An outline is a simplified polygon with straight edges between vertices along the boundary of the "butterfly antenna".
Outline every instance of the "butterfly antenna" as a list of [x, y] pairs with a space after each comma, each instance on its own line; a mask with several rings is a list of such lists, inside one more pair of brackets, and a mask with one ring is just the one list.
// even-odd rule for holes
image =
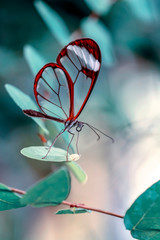
[[87, 123], [82, 123], [86, 125], [94, 131], [94, 132], [98, 137], [97, 142], [100, 138], [100, 135], [96, 132], [98, 131], [99, 132], [110, 139], [111, 139], [112, 143], [114, 143], [115, 142], [113, 138], [112, 137], [108, 135], [96, 128]]

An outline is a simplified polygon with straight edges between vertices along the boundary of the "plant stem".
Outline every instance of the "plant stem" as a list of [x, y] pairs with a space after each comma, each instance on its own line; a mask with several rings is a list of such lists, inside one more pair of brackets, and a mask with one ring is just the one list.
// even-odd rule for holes
[[[88, 210], [90, 210], [96, 212], [102, 213], [108, 215], [115, 216], [113, 217], [122, 218], [123, 220], [124, 216], [114, 213], [102, 210], [102, 209], [95, 208], [87, 206], [84, 204], [79, 204], [73, 203], [66, 201], [62, 201], [61, 204], [69, 206], [71, 208], [75, 207], [76, 208], [82, 208]], [[16, 193], [24, 195], [26, 192], [22, 190], [14, 188], [10, 188], [11, 191]]]
[[119, 218], [124, 218], [123, 216], [118, 214], [102, 210], [102, 209], [95, 208], [87, 206], [84, 204], [76, 204], [65, 201], [61, 201], [63, 202], [61, 204], [70, 206], [71, 209], [73, 207], [77, 208], [81, 208], [89, 210], [96, 212], [97, 212], [113, 216]]
[[14, 188], [10, 188], [11, 191], [16, 193], [24, 195], [26, 192], [22, 190]]

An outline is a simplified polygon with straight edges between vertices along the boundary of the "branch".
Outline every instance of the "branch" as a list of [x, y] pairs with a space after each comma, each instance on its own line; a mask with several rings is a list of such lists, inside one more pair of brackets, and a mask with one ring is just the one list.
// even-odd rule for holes
[[24, 195], [26, 192], [22, 190], [14, 188], [9, 187], [11, 188], [9, 189], [13, 192]]
[[120, 218], [124, 218], [123, 216], [118, 214], [102, 210], [97, 208], [93, 208], [85, 205], [86, 204], [76, 204], [65, 201], [61, 201], [63, 202], [61, 204], [70, 206], [70, 208], [74, 208], [73, 207], [77, 208], [81, 208], [89, 210], [96, 212], [102, 213], [108, 215], [109, 215]]
[[[102, 210], [97, 208], [93, 208], [85, 205], [86, 204], [77, 204], [65, 201], [62, 201], [61, 204], [69, 206], [71, 208], [75, 207], [76, 208], [82, 208], [88, 210], [90, 210], [96, 212], [102, 213], [108, 215], [115, 216], [113, 217], [122, 218], [123, 220], [124, 216], [114, 213]], [[16, 193], [24, 195], [26, 192], [22, 190], [14, 188], [10, 188], [11, 191]]]

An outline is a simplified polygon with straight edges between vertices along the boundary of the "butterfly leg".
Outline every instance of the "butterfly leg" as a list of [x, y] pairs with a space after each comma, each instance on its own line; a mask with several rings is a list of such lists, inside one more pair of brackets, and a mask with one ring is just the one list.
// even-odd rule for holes
[[46, 154], [42, 159], [45, 159], [48, 155], [52, 147], [53, 147], [59, 136], [63, 134], [63, 132], [67, 129], [62, 129], [60, 132], [55, 138], [53, 142], [50, 146]]
[[79, 131], [78, 133], [76, 143], [76, 148], [78, 156], [79, 154], [78, 145], [79, 135]]
[[68, 158], [69, 148], [71, 144], [75, 134], [68, 130], [68, 131], [72, 136], [67, 148], [67, 155], [66, 156], [68, 162]]

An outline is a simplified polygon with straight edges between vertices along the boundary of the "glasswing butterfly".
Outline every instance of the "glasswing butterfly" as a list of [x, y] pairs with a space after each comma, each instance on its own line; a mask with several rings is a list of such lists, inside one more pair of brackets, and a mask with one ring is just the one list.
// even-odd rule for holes
[[68, 159], [68, 154], [71, 143], [75, 134], [72, 131], [73, 127], [78, 133], [76, 144], [77, 152], [79, 155], [78, 148], [78, 143], [79, 133], [82, 129], [85, 124], [91, 129], [92, 129], [97, 136], [99, 141], [100, 137], [97, 131], [108, 137], [113, 141], [113, 139], [96, 128], [87, 123], [78, 120], [78, 118], [85, 106], [91, 94], [99, 73], [101, 65], [101, 54], [100, 49], [97, 43], [94, 40], [87, 38], [76, 40], [71, 42], [61, 50], [57, 58], [57, 63], [49, 63], [42, 67], [38, 73], [35, 78], [34, 85], [34, 93], [37, 103], [42, 111], [40, 112], [32, 110], [22, 110], [26, 115], [32, 117], [36, 117], [53, 120], [64, 124], [64, 128], [60, 132], [55, 138], [53, 142], [49, 148], [47, 154], [43, 157], [45, 158], [48, 154], [50, 150], [54, 145], [59, 136], [63, 134], [67, 130], [72, 136], [67, 148], [67, 161]]

